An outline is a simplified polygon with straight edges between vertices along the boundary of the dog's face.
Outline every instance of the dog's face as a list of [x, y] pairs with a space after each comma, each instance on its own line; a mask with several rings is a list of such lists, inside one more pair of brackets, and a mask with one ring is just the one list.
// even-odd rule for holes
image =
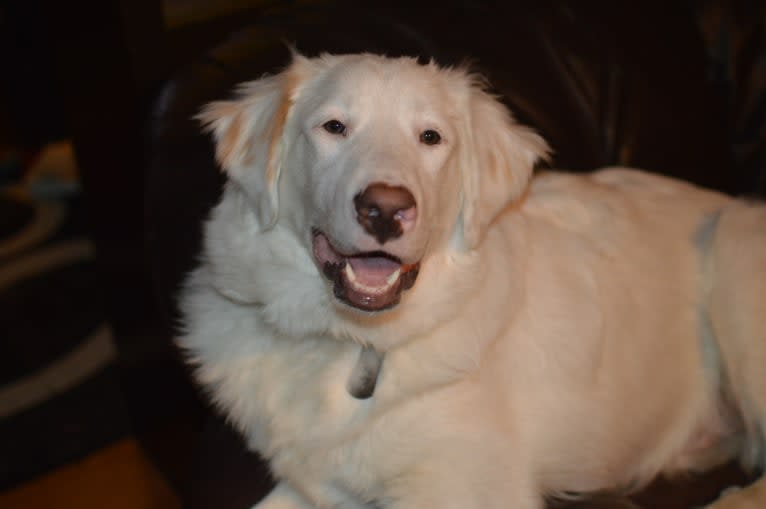
[[[506, 109], [483, 91], [471, 74], [420, 64], [411, 59], [391, 59], [370, 55], [347, 55], [308, 59], [298, 56], [283, 73], [244, 85], [237, 100], [210, 104], [200, 116], [215, 133], [218, 160], [251, 205], [250, 212], [265, 243], [271, 230], [293, 238], [311, 261], [313, 271], [302, 262], [293, 270], [313, 289], [320, 280], [323, 290], [302, 294], [306, 304], [328, 310], [349, 323], [380, 323], [379, 315], [396, 314], [403, 306], [426, 310], [431, 302], [412, 302], [407, 293], [426, 301], [450, 276], [443, 256], [468, 252], [478, 246], [486, 229], [499, 212], [524, 190], [535, 160], [546, 153], [547, 147], [540, 137], [513, 122]], [[301, 320], [297, 315], [280, 319]], [[255, 256], [249, 263], [260, 263]]]

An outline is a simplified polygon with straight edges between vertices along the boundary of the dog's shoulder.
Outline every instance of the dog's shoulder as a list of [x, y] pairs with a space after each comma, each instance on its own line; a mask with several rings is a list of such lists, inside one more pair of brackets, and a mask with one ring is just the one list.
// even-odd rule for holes
[[522, 206], [522, 211], [538, 224], [550, 224], [564, 231], [584, 233], [603, 230], [619, 214], [619, 210], [624, 204], [602, 184], [597, 183], [593, 174], [576, 174], [550, 171], [542, 173], [533, 179]]

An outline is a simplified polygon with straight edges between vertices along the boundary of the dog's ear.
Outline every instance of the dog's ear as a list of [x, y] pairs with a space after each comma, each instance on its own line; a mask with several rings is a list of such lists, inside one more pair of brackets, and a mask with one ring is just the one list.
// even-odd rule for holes
[[262, 228], [269, 228], [276, 222], [278, 209], [278, 181], [286, 148], [283, 134], [286, 123], [302, 82], [307, 79], [313, 68], [311, 61], [294, 53], [291, 65], [281, 73], [242, 84], [238, 87], [235, 99], [213, 102], [205, 106], [196, 117], [214, 137], [217, 162], [233, 181], [240, 185], [253, 203], [257, 217]]
[[467, 249], [473, 249], [479, 244], [487, 228], [497, 215], [525, 191], [535, 164], [539, 160], [548, 158], [550, 149], [544, 139], [529, 128], [519, 125], [513, 118], [507, 108], [494, 97], [486, 92], [480, 79], [468, 75], [470, 91], [466, 100], [465, 128], [462, 133], [460, 163], [462, 176], [462, 210], [461, 214], [463, 241]]

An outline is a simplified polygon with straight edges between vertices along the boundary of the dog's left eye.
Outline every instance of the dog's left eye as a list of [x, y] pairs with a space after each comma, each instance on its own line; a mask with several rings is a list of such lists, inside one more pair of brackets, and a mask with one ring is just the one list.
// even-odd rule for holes
[[346, 135], [346, 126], [341, 122], [335, 119], [328, 121], [324, 123], [322, 127], [328, 132], [332, 134], [341, 135]]
[[427, 145], [435, 145], [441, 143], [441, 135], [436, 131], [431, 129], [423, 131], [420, 135], [420, 141]]

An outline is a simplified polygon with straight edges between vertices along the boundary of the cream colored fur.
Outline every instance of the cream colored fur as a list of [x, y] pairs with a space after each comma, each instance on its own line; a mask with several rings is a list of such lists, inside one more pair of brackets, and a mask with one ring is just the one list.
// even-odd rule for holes
[[[540, 509], [546, 496], [641, 485], [659, 474], [707, 468], [736, 456], [752, 467], [763, 467], [766, 389], [766, 209], [678, 181], [629, 169], [605, 169], [586, 176], [546, 173], [530, 178], [534, 162], [549, 150], [541, 137], [515, 123], [503, 106], [481, 89], [479, 80], [465, 72], [370, 55], [324, 56], [313, 60], [297, 56], [285, 72], [243, 86], [236, 99], [211, 104], [200, 116], [216, 137], [218, 158], [231, 180], [206, 225], [203, 261], [187, 281], [182, 298], [185, 328], [179, 341], [196, 367], [197, 376], [255, 449], [268, 459], [280, 484], [257, 508]], [[394, 309], [374, 314], [355, 310], [338, 301], [312, 258], [312, 228], [321, 228], [345, 251], [382, 249], [353, 219], [351, 196], [375, 180], [408, 187], [416, 198], [419, 216], [414, 230], [382, 247], [405, 261], [421, 261], [420, 276]], [[375, 394], [364, 401], [349, 396], [346, 386], [362, 344], [386, 353]], [[714, 509], [766, 508], [764, 480], [717, 502]], [[320, 127], [334, 117], [348, 125], [346, 136], [331, 136]], [[437, 129], [444, 141], [432, 147], [418, 142], [423, 129]]]

